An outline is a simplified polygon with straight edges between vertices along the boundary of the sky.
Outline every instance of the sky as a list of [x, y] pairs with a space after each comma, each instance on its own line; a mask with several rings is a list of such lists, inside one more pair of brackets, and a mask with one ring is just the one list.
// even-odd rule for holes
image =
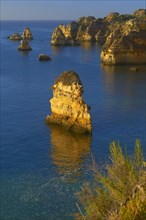
[[136, 10], [142, 8], [146, 8], [145, 0], [121, 0], [123, 1], [117, 0], [67, 0], [63, 1], [59, 0], [7, 0], [0, 0], [0, 19], [3, 20], [75, 20], [82, 16], [89, 16], [89, 15], [102, 18], [111, 12], [117, 12], [125, 14], [128, 13], [132, 13]]

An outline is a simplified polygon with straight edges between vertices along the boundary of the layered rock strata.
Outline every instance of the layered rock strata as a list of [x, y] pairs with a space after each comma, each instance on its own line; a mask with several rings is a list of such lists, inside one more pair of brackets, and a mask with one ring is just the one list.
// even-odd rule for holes
[[116, 27], [112, 33], [108, 36], [106, 41], [102, 49], [101, 56], [101, 61], [105, 64], [114, 64], [112, 65], [119, 64], [146, 64], [146, 24], [144, 20], [145, 19], [138, 19], [134, 18], [117, 25]]
[[31, 30], [29, 28], [25, 28], [22, 34], [22, 39], [32, 40], [33, 38]]
[[19, 51], [28, 51], [32, 50], [32, 49], [29, 44], [29, 41], [25, 39], [24, 39], [22, 40], [21, 41], [21, 42], [18, 48]]
[[116, 12], [110, 14], [103, 18], [96, 18], [91, 16], [79, 18], [77, 22], [72, 22], [66, 26], [64, 25], [59, 25], [53, 32], [51, 44], [58, 46], [74, 45], [76, 41], [79, 43], [87, 41], [90, 42], [97, 42], [103, 46], [101, 56], [101, 61], [106, 64], [114, 64], [112, 65], [119, 64], [146, 64], [146, 9], [140, 9], [135, 11], [132, 15], [126, 14], [122, 15]]
[[53, 97], [50, 101], [52, 114], [47, 116], [46, 121], [46, 122], [50, 124], [51, 123], [60, 124], [67, 128], [68, 129], [78, 133], [91, 133], [92, 131], [91, 120], [89, 112], [90, 107], [84, 102], [82, 97], [83, 91], [83, 86], [78, 75], [75, 72], [71, 71], [66, 71], [61, 74], [56, 80], [52, 88], [53, 88]]

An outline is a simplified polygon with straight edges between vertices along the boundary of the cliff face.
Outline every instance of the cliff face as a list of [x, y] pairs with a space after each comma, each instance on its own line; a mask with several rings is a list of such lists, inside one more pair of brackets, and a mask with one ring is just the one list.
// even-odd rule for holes
[[33, 38], [31, 31], [29, 28], [25, 28], [22, 34], [22, 39], [32, 40]]
[[101, 56], [101, 61], [106, 64], [145, 64], [146, 62], [146, 24], [144, 20], [142, 19], [138, 19], [134, 18], [127, 21], [121, 23], [116, 26], [112, 33], [110, 33], [102, 49]]
[[96, 18], [92, 16], [84, 17], [79, 18], [76, 22], [72, 22], [67, 25], [68, 26], [62, 25], [64, 24], [58, 26], [53, 32], [51, 44], [56, 46], [61, 45], [65, 46], [66, 45], [73, 45], [80, 42], [87, 41], [93, 42], [96, 41], [102, 44], [105, 42], [106, 38], [108, 35], [112, 30], [112, 28], [113, 24], [117, 22], [121, 22], [125, 20], [129, 20], [130, 18], [135, 16], [129, 15], [121, 15], [118, 13], [110, 13], [108, 16], [102, 19], [100, 18]]
[[62, 24], [63, 25], [59, 25], [54, 31], [52, 37], [51, 45], [54, 46], [63, 46], [68, 45], [70, 46], [79, 45], [79, 43], [76, 39], [76, 36], [78, 28], [78, 24], [76, 22], [72, 22], [66, 26]]
[[91, 125], [91, 121], [89, 111], [89, 106], [82, 100], [83, 87], [78, 75], [75, 72], [71, 71], [66, 71], [68, 72], [64, 72], [58, 77], [53, 86], [53, 97], [50, 101], [51, 105], [51, 109], [52, 113], [51, 116], [47, 116], [46, 121], [48, 123], [53, 123], [60, 124], [67, 128], [68, 129], [78, 133], [91, 133], [92, 129]]
[[76, 42], [80, 43], [84, 41], [93, 42], [97, 42], [103, 46], [101, 56], [101, 61], [106, 64], [128, 64], [132, 63], [137, 64], [142, 64], [146, 63], [146, 42], [146, 9], [140, 9], [135, 11], [132, 15], [126, 14], [121, 16], [118, 12], [111, 13], [104, 18], [103, 19], [99, 18], [97, 19], [91, 16], [87, 17], [83, 17], [79, 18], [77, 22], [73, 22], [66, 26], [65, 25], [61, 25], [54, 30], [52, 38], [52, 45], [75, 45], [75, 41]]

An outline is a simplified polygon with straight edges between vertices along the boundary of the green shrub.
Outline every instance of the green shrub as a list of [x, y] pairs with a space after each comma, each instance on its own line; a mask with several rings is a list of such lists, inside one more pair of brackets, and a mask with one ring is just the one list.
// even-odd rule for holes
[[[96, 220], [142, 220], [146, 219], [146, 162], [144, 162], [144, 159], [140, 141], [138, 139], [135, 144], [135, 151], [133, 157], [129, 157], [128, 154], [124, 155], [121, 147], [119, 143], [113, 141], [110, 145], [110, 163], [106, 164], [104, 168], [100, 169], [96, 166], [95, 162], [93, 162], [93, 166], [94, 180], [92, 185], [88, 183], [84, 184], [81, 190], [78, 194], [79, 202], [79, 212], [77, 215], [77, 219]], [[81, 212], [81, 206], [85, 210]]]

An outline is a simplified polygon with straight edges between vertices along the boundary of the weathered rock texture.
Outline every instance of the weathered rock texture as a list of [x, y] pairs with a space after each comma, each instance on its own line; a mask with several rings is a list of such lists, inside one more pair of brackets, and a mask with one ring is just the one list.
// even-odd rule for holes
[[13, 33], [12, 35], [7, 38], [10, 40], [15, 40], [13, 41], [21, 40], [23, 38], [18, 34], [20, 33]]
[[21, 40], [21, 42], [18, 48], [18, 50], [23, 51], [28, 51], [32, 50], [32, 49], [29, 44], [29, 41], [25, 39], [26, 40], [22, 39], [24, 40]]
[[53, 32], [51, 44], [56, 46], [74, 45], [77, 43], [85, 42], [97, 42], [103, 46], [101, 57], [102, 62], [106, 64], [128, 64], [133, 63], [138, 64], [142, 64], [146, 62], [146, 10], [144, 9], [137, 10], [131, 15], [128, 14], [122, 15], [116, 12], [110, 14], [103, 18], [96, 18], [91, 16], [79, 18], [77, 22], [72, 22], [66, 26], [64, 25], [59, 25]]
[[22, 34], [22, 39], [32, 40], [33, 38], [31, 31], [29, 28], [25, 28]]
[[41, 61], [51, 61], [51, 59], [48, 55], [44, 54], [40, 54], [38, 58], [40, 62]]
[[47, 116], [46, 121], [48, 123], [53, 123], [60, 124], [64, 126], [68, 129], [78, 133], [90, 133], [92, 132], [91, 121], [89, 111], [90, 107], [83, 101], [82, 97], [83, 91], [83, 87], [79, 77], [75, 72], [71, 71], [66, 71], [61, 74], [56, 80], [53, 86], [53, 98], [50, 100], [52, 113], [51, 116]]
[[101, 61], [106, 64], [146, 64], [146, 24], [144, 20], [142, 19], [138, 19], [134, 18], [117, 25], [113, 32], [108, 36], [106, 41], [102, 49], [101, 56]]

